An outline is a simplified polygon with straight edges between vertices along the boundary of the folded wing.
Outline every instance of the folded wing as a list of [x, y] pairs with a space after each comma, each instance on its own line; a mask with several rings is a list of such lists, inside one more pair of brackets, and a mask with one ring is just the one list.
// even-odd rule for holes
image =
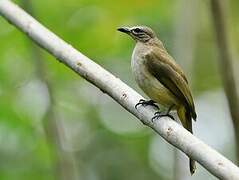
[[196, 114], [193, 99], [188, 85], [187, 80], [183, 72], [180, 67], [176, 66], [174, 61], [172, 57], [165, 52], [166, 51], [162, 52], [159, 48], [155, 47], [150, 52], [145, 55], [146, 61], [146, 65], [150, 73], [174, 95], [185, 107], [190, 113], [192, 118], [196, 121]]

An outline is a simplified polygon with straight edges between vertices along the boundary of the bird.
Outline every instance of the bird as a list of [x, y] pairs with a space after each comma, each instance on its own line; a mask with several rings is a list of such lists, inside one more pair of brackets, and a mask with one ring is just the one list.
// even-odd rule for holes
[[[136, 44], [133, 51], [131, 61], [131, 68], [136, 81], [138, 85], [151, 100], [145, 100], [141, 99], [135, 106], [136, 110], [138, 105], [142, 105], [145, 106], [150, 105], [158, 107], [157, 104], [159, 104], [168, 109], [164, 115], [159, 111], [155, 113], [155, 116], [151, 119], [158, 119], [164, 116], [168, 116], [173, 119], [174, 119], [172, 115], [170, 115], [170, 110], [176, 110], [179, 118], [183, 127], [193, 134], [192, 125], [192, 119], [196, 121], [197, 116], [193, 99], [186, 76], [182, 69], [168, 52], [154, 31], [150, 27], [144, 26], [135, 26], [131, 27], [121, 27], [116, 30], [124, 33], [128, 35], [135, 40]], [[195, 173], [196, 167], [195, 160], [189, 157], [189, 167], [191, 175]]]

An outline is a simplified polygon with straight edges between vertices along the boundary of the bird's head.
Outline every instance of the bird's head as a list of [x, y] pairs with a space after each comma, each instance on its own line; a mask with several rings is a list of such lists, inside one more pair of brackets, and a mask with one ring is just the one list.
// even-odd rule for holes
[[121, 27], [117, 29], [119, 31], [125, 33], [129, 35], [135, 40], [138, 42], [144, 42], [144, 43], [156, 38], [156, 36], [153, 30], [150, 28], [146, 26], [135, 26], [133, 27]]

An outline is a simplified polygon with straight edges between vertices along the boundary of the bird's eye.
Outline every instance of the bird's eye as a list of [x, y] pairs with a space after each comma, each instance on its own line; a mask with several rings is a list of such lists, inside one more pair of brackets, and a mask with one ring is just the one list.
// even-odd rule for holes
[[139, 28], [135, 28], [134, 30], [133, 28], [133, 32], [138, 33], [142, 32], [143, 31]]

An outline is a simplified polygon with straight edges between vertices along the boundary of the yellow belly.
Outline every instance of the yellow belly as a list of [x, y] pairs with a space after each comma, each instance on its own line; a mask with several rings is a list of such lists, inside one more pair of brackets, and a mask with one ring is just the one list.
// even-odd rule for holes
[[177, 101], [168, 89], [165, 88], [156, 78], [152, 77], [141, 77], [141, 79], [136, 79], [137, 82], [139, 86], [145, 93], [149, 98], [166, 107], [169, 107], [173, 105], [174, 103], [176, 106], [177, 102]]
[[132, 70], [135, 77], [135, 79], [140, 88], [142, 89], [149, 98], [162, 105], [166, 107], [169, 107], [173, 105], [178, 105], [177, 99], [175, 98], [173, 94], [158, 81], [155, 77], [150, 74], [144, 64], [143, 59], [133, 55], [133, 58], [131, 64]]

